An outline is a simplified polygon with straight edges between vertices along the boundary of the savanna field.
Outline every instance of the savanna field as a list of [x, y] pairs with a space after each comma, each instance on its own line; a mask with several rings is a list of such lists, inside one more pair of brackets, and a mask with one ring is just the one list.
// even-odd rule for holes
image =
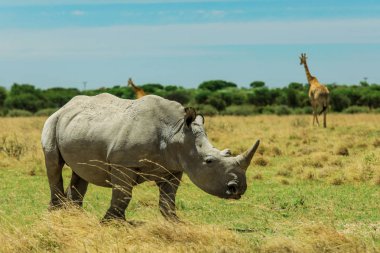
[[[154, 183], [145, 183], [135, 188], [132, 201], [126, 212], [127, 219], [140, 222], [138, 227], [123, 223], [100, 224], [100, 220], [109, 206], [112, 190], [90, 185], [84, 202], [84, 211], [70, 206], [63, 210], [47, 211], [50, 195], [40, 142], [41, 130], [46, 117], [14, 118], [0, 118], [0, 252], [246, 252], [380, 252], [380, 114], [328, 114], [328, 129], [311, 125], [311, 115], [237, 117], [233, 116], [206, 117], [206, 128], [210, 141], [219, 149], [230, 148], [235, 155], [245, 150], [257, 139], [261, 139], [261, 144], [248, 170], [248, 190], [239, 201], [218, 199], [203, 192], [184, 177], [176, 198], [177, 212], [183, 222], [176, 224], [164, 221], [158, 209], [158, 189]], [[70, 169], [64, 168], [64, 179], [67, 186], [71, 173]]]

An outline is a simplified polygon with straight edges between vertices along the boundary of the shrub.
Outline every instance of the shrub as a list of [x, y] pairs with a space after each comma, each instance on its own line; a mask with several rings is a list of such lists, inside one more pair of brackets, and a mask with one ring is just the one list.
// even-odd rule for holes
[[43, 109], [38, 111], [33, 115], [38, 116], [49, 116], [56, 112], [59, 109], [57, 108], [45, 108], [47, 109]]
[[266, 114], [275, 114], [275, 110], [276, 112], [275, 106], [265, 106], [264, 108], [263, 106], [261, 113]]
[[330, 95], [330, 102], [332, 107], [334, 111], [340, 112], [349, 106], [350, 106], [351, 102], [350, 98], [345, 94], [339, 93], [337, 91], [333, 91]]
[[7, 156], [15, 158], [20, 161], [20, 157], [24, 154], [26, 150], [26, 146], [20, 142], [19, 142], [17, 138], [9, 138], [9, 136], [2, 136], [1, 140], [0, 151], [1, 152], [5, 153]]
[[307, 107], [303, 107], [303, 110], [304, 114], [312, 114], [313, 111], [311, 106], [305, 106]]
[[288, 115], [292, 113], [292, 110], [287, 106], [281, 105], [277, 107], [276, 106], [275, 113], [278, 115]]
[[218, 114], [218, 110], [212, 106], [210, 105], [201, 105], [196, 108], [198, 113], [201, 114], [208, 116], [213, 116]]
[[199, 89], [204, 89], [208, 90], [213, 91], [224, 89], [230, 87], [237, 87], [237, 85], [235, 83], [222, 80], [212, 80], [203, 82], [199, 85]]
[[211, 105], [219, 111], [223, 111], [226, 107], [226, 103], [225, 102], [221, 97], [216, 95], [212, 95], [207, 101], [209, 105], [210, 104]]
[[223, 114], [230, 115], [238, 115], [245, 116], [257, 114], [259, 113], [257, 109], [257, 107], [250, 105], [233, 105], [228, 107], [227, 107]]
[[181, 103], [183, 105], [189, 103], [190, 99], [190, 95], [187, 90], [182, 89], [178, 90], [172, 91], [165, 95], [165, 98]]
[[369, 113], [370, 111], [368, 107], [364, 106], [350, 106], [342, 111], [345, 113], [349, 113], [351, 114], [360, 113]]
[[12, 109], [8, 111], [7, 116], [12, 117], [28, 117], [34, 115], [30, 112], [25, 110], [19, 109]]
[[213, 93], [208, 90], [199, 90], [198, 92], [197, 90], [195, 97], [195, 101], [199, 104], [205, 104], [207, 101], [209, 97], [209, 96]]

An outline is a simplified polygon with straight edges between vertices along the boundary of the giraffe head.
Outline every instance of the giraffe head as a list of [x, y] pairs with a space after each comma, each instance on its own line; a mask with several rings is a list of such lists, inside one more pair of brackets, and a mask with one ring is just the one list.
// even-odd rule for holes
[[307, 57], [305, 53], [301, 53], [301, 56], [299, 57], [300, 59], [300, 65], [306, 64]]
[[134, 84], [131, 78], [129, 78], [128, 81], [128, 86], [134, 86]]

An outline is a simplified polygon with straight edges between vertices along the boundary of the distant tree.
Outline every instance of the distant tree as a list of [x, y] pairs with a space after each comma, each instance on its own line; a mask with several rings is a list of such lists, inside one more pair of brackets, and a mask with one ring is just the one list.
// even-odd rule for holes
[[41, 96], [41, 91], [37, 89], [32, 85], [28, 84], [20, 84], [14, 83], [11, 88], [10, 93], [11, 96], [14, 96], [24, 94], [32, 94], [37, 96]]
[[173, 85], [167, 85], [169, 86], [165, 86], [164, 89], [165, 91], [169, 92], [174, 91], [178, 89], [178, 87]]
[[7, 96], [7, 92], [5, 88], [0, 86], [0, 108], [4, 106], [4, 102]]
[[240, 90], [235, 90], [237, 91], [232, 92], [232, 104], [239, 105], [241, 105], [247, 102], [247, 97], [245, 93], [246, 92], [244, 92]]
[[53, 108], [57, 108], [62, 106], [68, 102], [69, 100], [75, 96], [80, 94], [79, 90], [75, 88], [62, 88], [56, 87], [58, 88], [50, 88], [43, 91], [42, 94], [46, 100], [47, 104], [48, 107]]
[[129, 87], [125, 87], [123, 90], [123, 94], [122, 94], [121, 98], [126, 99], [133, 99], [135, 96], [135, 94], [133, 90], [131, 90], [133, 89]]
[[206, 104], [209, 97], [212, 93], [211, 91], [207, 90], [198, 90], [195, 95], [195, 99], [196, 103], [201, 104]]
[[290, 89], [299, 90], [303, 90], [303, 85], [302, 83], [292, 82], [288, 85], [289, 90]]
[[337, 89], [338, 90], [332, 90], [334, 91], [330, 93], [330, 103], [334, 111], [340, 112], [351, 105], [349, 97]]
[[47, 107], [46, 99], [43, 95], [40, 89], [36, 89], [33, 85], [27, 84], [18, 84], [13, 84], [9, 93], [4, 103], [6, 108], [11, 109], [18, 109], [27, 110], [31, 112], [35, 112], [43, 108]]
[[297, 94], [297, 90], [291, 88], [287, 88], [289, 89], [286, 89], [287, 93], [287, 97], [288, 103], [287, 101], [288, 106], [292, 107], [293, 108], [298, 107], [300, 103], [299, 102]]
[[224, 100], [222, 98], [220, 94], [214, 94], [210, 96], [207, 101], [208, 102], [206, 103], [211, 105], [219, 111], [221, 111], [225, 110], [226, 106], [226, 104]]
[[369, 84], [366, 79], [362, 81], [360, 81], [360, 85], [363, 87], [368, 87], [369, 85]]
[[235, 83], [229, 82], [222, 80], [209, 80], [211, 81], [206, 81], [200, 84], [198, 88], [201, 89], [206, 89], [211, 91], [215, 91], [231, 87], [237, 87], [237, 85]]
[[226, 106], [228, 106], [232, 104], [233, 94], [231, 90], [228, 90], [224, 89], [218, 92], [220, 98], [225, 102]]
[[160, 93], [160, 91], [164, 90], [164, 86], [160, 84], [150, 83], [142, 85], [139, 87], [143, 89], [145, 93], [150, 94], [155, 94]]
[[5, 101], [5, 107], [11, 109], [17, 109], [26, 110], [31, 112], [35, 112], [43, 108], [45, 108], [45, 101], [42, 100], [38, 98], [32, 94], [25, 93], [21, 93], [23, 94], [17, 95], [8, 96]]
[[255, 88], [253, 92], [249, 93], [248, 94], [248, 102], [251, 104], [259, 106], [264, 106], [270, 104], [270, 102], [271, 98], [269, 89], [266, 87], [262, 87], [258, 88]]
[[253, 88], [260, 88], [265, 86], [265, 82], [263, 81], [254, 81], [250, 83], [250, 87]]
[[189, 92], [184, 89], [178, 89], [180, 90], [175, 90], [166, 94], [165, 97], [166, 98], [170, 100], [176, 101], [182, 104], [183, 105], [188, 104], [190, 100], [190, 96]]

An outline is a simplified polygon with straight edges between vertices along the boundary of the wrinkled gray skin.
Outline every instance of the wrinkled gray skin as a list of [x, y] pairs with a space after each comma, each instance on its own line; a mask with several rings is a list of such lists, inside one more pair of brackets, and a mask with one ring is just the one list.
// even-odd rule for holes
[[[211, 145], [205, 133], [203, 117], [195, 114], [195, 110], [182, 107], [179, 103], [150, 95], [137, 100], [129, 100], [121, 99], [109, 94], [101, 94], [93, 97], [83, 96], [75, 97], [46, 120], [42, 133], [42, 142], [51, 194], [51, 207], [60, 207], [65, 199], [69, 199], [81, 206], [89, 182], [104, 187], [112, 187], [112, 201], [104, 219], [118, 218], [125, 219], [124, 213], [132, 196], [132, 186], [148, 180], [154, 180], [160, 189], [159, 205], [162, 214], [167, 218], [176, 219], [175, 208], [175, 197], [183, 172], [187, 173], [191, 180], [200, 188], [206, 192], [224, 198], [238, 199], [247, 189], [245, 172], [260, 142], [241, 155], [232, 158], [230, 150], [219, 151]], [[66, 163], [73, 171], [71, 182], [65, 194], [63, 189], [62, 168]]]

